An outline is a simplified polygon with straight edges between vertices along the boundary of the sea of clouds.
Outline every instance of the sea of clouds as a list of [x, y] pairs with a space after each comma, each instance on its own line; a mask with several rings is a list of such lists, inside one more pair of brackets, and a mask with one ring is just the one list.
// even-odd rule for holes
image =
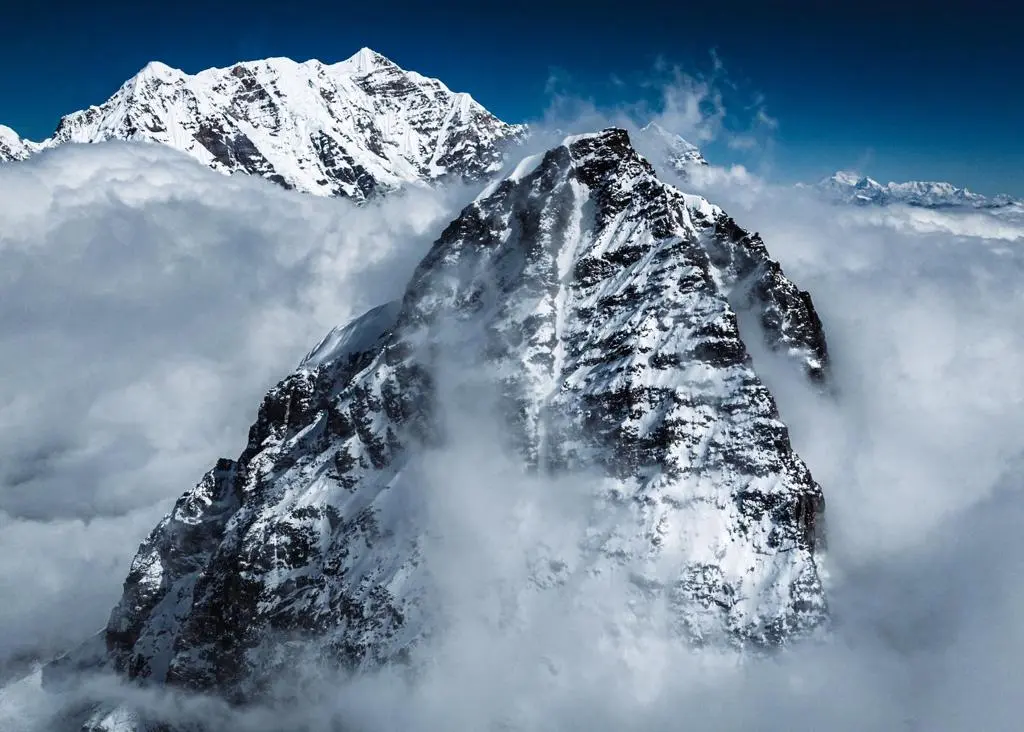
[[[767, 353], [754, 352], [755, 366], [777, 397], [795, 446], [823, 487], [827, 503], [829, 600], [835, 623], [830, 640], [739, 663], [727, 654], [692, 651], [655, 632], [617, 633], [625, 608], [613, 585], [593, 598], [536, 600], [512, 628], [492, 621], [493, 593], [478, 590], [520, 582], [525, 560], [539, 543], [568, 540], [579, 530], [580, 486], [527, 478], [468, 432], [456, 447], [420, 466], [430, 518], [449, 538], [433, 558], [456, 624], [424, 650], [416, 679], [390, 670], [349, 681], [311, 676], [296, 690], [302, 703], [240, 711], [208, 699], [126, 688], [101, 680], [88, 692], [213, 729], [274, 730], [748, 730], [1006, 730], [1019, 728], [1018, 665], [1024, 651], [1024, 500], [1020, 434], [1024, 434], [1024, 289], [1024, 216], [1007, 212], [840, 207], [741, 168], [712, 168], [681, 186], [702, 191], [749, 229], [758, 231], [791, 278], [811, 292], [826, 329], [833, 362], [834, 394], [820, 394]], [[11, 682], [0, 693], [0, 729], [43, 729], [60, 701], [42, 691], [28, 667], [102, 628], [138, 543], [175, 499], [219, 456], [238, 454], [260, 398], [330, 327], [398, 294], [416, 263], [470, 191], [416, 191], [363, 208], [286, 192], [252, 178], [223, 178], [172, 152], [152, 147], [111, 144], [59, 149], [0, 170], [0, 655]], [[723, 135], [720, 97], [709, 84], [682, 77], [664, 99], [662, 125], [700, 140]], [[629, 115], [578, 109], [545, 122], [561, 134], [631, 121]]]
[[47, 657], [103, 626], [134, 549], [174, 501], [219, 456], [238, 456], [263, 393], [291, 370], [328, 329], [399, 293], [462, 193], [414, 191], [365, 208], [290, 192], [248, 176], [223, 177], [164, 147], [111, 143], [98, 146], [73, 146], [42, 154], [26, 162], [0, 166], [0, 579], [0, 667], [16, 658]]

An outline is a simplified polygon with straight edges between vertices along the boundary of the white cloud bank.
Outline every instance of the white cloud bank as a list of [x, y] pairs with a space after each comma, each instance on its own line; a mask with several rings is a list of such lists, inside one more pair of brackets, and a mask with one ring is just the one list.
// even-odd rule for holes
[[67, 146], [21, 163], [0, 166], [0, 598], [0, 667], [15, 654], [51, 653], [104, 626], [135, 548], [177, 495], [196, 481], [218, 456], [237, 456], [264, 391], [290, 370], [329, 328], [401, 292], [408, 276], [449, 214], [455, 195], [417, 191], [361, 210], [345, 202], [294, 194], [255, 178], [221, 176], [163, 147], [111, 143], [98, 146]]
[[[838, 208], [748, 175], [722, 173], [699, 183], [745, 227], [759, 231], [788, 274], [811, 293], [827, 328], [838, 391], [834, 399], [816, 395], [765, 354], [756, 354], [759, 369], [777, 395], [797, 447], [823, 486], [828, 506], [830, 598], [836, 626], [832, 640], [741, 665], [711, 653], [692, 652], [653, 632], [625, 639], [607, 635], [608, 621], [624, 610], [614, 590], [573, 603], [537, 601], [512, 628], [487, 621], [503, 581], [516, 582], [534, 547], [580, 529], [570, 485], [538, 485], [515, 475], [473, 443], [423, 470], [449, 499], [433, 503], [434, 519], [451, 533], [453, 544], [435, 557], [461, 622], [431, 649], [431, 661], [414, 685], [393, 673], [303, 689], [310, 697], [295, 710], [233, 712], [214, 702], [117, 689], [138, 705], [236, 730], [360, 730], [517, 729], [538, 730], [1007, 730], [1020, 728], [1017, 671], [1024, 653], [1024, 551], [1021, 437], [1024, 432], [1023, 221], [991, 214]], [[2, 610], [3, 643], [32, 636], [54, 643], [95, 626], [76, 619], [82, 606], [101, 622], [135, 544], [167, 501], [195, 480], [214, 454], [237, 452], [261, 391], [331, 324], [396, 291], [440, 221], [443, 203], [427, 197], [412, 217], [403, 203], [368, 212], [271, 190], [258, 182], [211, 177], [170, 153], [112, 147], [62, 152], [0, 175], [0, 255], [5, 279], [1, 337], [3, 521], [0, 531], [0, 588], [17, 601]], [[25, 685], [0, 697], [0, 721], [51, 703]], [[70, 175], [91, 184], [56, 193]]]

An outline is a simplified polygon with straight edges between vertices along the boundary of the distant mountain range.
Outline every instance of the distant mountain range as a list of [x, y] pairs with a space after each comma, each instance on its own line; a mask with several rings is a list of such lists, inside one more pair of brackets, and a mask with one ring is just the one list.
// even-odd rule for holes
[[864, 205], [880, 205], [901, 204], [920, 207], [935, 208], [967, 207], [981, 209], [991, 209], [1022, 205], [1022, 201], [1004, 195], [987, 197], [945, 182], [921, 181], [879, 183], [871, 178], [847, 171], [840, 171], [816, 183], [814, 188], [831, 201]]
[[404, 69], [380, 54], [364, 47], [349, 59], [330, 65], [314, 60], [301, 63], [285, 58], [273, 58], [206, 70], [192, 75], [154, 61], [125, 83], [104, 103], [63, 117], [50, 138], [38, 143], [22, 139], [11, 129], [0, 126], [0, 160], [21, 160], [40, 150], [69, 142], [94, 143], [112, 139], [146, 141], [169, 145], [224, 173], [249, 173], [304, 192], [362, 200], [402, 186], [458, 178], [476, 179], [500, 169], [505, 147], [523, 137], [524, 127], [504, 123], [466, 94], [453, 92], [441, 82]]
[[[23, 139], [13, 130], [0, 124], [0, 162], [26, 159], [39, 151], [66, 143], [94, 143], [110, 140], [136, 140], [170, 145], [220, 172], [253, 174], [292, 189], [323, 196], [340, 196], [360, 202], [407, 185], [431, 184], [454, 179], [477, 180], [499, 172], [510, 148], [527, 138], [527, 126], [503, 122], [467, 94], [453, 92], [442, 82], [402, 68], [379, 53], [367, 48], [336, 64], [276, 58], [238, 63], [226, 68], [211, 68], [191, 75], [158, 62], [150, 62], [102, 104], [63, 116], [51, 137], [39, 142]], [[829, 200], [842, 203], [881, 205], [899, 204], [932, 208], [964, 207], [982, 209], [1024, 207], [1024, 202], [1008, 196], [987, 197], [945, 182], [918, 181], [882, 183], [853, 172], [841, 171], [810, 186]], [[653, 122], [640, 131], [645, 147], [685, 181], [696, 167], [709, 166], [699, 147]]]

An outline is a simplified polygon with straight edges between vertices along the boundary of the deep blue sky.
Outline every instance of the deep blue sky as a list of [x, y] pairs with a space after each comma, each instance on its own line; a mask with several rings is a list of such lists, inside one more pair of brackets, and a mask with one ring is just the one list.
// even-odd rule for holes
[[[551, 102], [544, 88], [554, 68], [567, 80], [562, 87], [610, 105], [620, 93], [635, 98], [636, 87], [660, 57], [688, 68], [709, 70], [712, 47], [744, 94], [763, 93], [768, 112], [779, 121], [772, 157], [774, 174], [786, 179], [813, 179], [841, 167], [854, 167], [883, 180], [917, 178], [944, 179], [986, 193], [1007, 192], [1024, 197], [1024, 13], [1009, 2], [932, 3], [914, 2], [730, 2], [591, 2], [413, 3], [397, 0], [343, 2], [182, 0], [157, 4], [111, 0], [98, 4], [58, 1], [5, 9], [5, 33], [0, 49], [0, 121], [30, 138], [48, 137], [62, 114], [102, 101], [149, 60], [156, 59], [190, 72], [271, 55], [336, 62], [366, 44], [410, 69], [441, 78], [454, 89], [469, 92], [500, 117], [513, 122], [538, 117]], [[715, 149], [716, 163], [741, 154]], [[613, 75], [628, 82], [624, 88], [609, 82]]]

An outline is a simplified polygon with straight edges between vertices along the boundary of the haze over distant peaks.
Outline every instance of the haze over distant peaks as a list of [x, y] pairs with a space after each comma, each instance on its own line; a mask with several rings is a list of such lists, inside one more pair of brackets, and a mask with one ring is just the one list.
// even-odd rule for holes
[[63, 116], [52, 137], [38, 144], [25, 141], [7, 127], [0, 130], [0, 160], [21, 160], [37, 150], [67, 143], [95, 143], [113, 139], [146, 141], [169, 145], [224, 173], [249, 173], [307, 193], [363, 200], [386, 190], [450, 178], [476, 179], [501, 168], [503, 147], [523, 135], [523, 127], [502, 122], [465, 93], [455, 93], [439, 81], [404, 69], [380, 54], [365, 47], [345, 61], [333, 64], [277, 58], [238, 63], [228, 68], [211, 68], [192, 75], [159, 62], [150, 62], [103, 104]]

